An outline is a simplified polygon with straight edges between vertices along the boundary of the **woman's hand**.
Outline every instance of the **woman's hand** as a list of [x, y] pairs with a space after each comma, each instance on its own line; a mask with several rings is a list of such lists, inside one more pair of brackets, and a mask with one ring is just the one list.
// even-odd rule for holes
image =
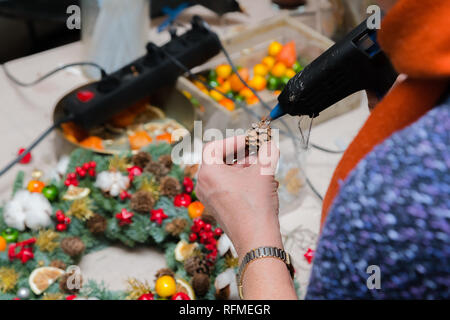
[[240, 257], [250, 250], [260, 246], [273, 246], [282, 247], [278, 216], [279, 205], [277, 191], [278, 183], [274, 178], [274, 174], [278, 161], [279, 151], [275, 143], [265, 144], [259, 150], [258, 156], [246, 157], [246, 164], [227, 165], [224, 161], [227, 155], [232, 155], [245, 148], [245, 136], [239, 136], [220, 141], [216, 141], [205, 146], [203, 156], [203, 162], [199, 171], [196, 194], [209, 211], [215, 216], [219, 223], [233, 243]]

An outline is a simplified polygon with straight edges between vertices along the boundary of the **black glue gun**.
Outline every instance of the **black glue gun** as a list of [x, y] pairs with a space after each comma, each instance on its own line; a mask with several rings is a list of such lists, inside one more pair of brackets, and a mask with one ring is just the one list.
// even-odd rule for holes
[[369, 29], [365, 21], [352, 31], [342, 40], [331, 47], [290, 80], [278, 98], [279, 103], [270, 114], [272, 121], [286, 114], [294, 116], [308, 115], [315, 118], [319, 113], [348, 96], [360, 90], [367, 90], [372, 91], [380, 98], [386, 94], [394, 83], [398, 75], [387, 57], [378, 44], [376, 30]]

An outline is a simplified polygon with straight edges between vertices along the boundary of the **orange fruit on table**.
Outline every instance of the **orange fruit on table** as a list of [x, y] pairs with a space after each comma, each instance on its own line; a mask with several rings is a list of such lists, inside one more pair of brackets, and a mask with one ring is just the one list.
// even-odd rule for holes
[[103, 143], [101, 138], [96, 136], [91, 136], [87, 138], [80, 142], [80, 146], [81, 145], [87, 148], [92, 148], [94, 149], [103, 150]]
[[274, 66], [271, 71], [271, 73], [273, 76], [278, 78], [284, 76], [286, 72], [286, 66], [281, 62], [277, 62]]
[[230, 65], [226, 64], [222, 64], [218, 66], [217, 66], [215, 71], [216, 71], [218, 77], [220, 77], [224, 79], [228, 78], [231, 74], [232, 72], [232, 68]]
[[[241, 81], [237, 75], [235, 73], [231, 75], [229, 79], [231, 87], [231, 88], [234, 92], [238, 92], [244, 88], [245, 86], [245, 84]], [[238, 72], [242, 79], [246, 82], [249, 80], [249, 72], [247, 68], [241, 68]]]
[[161, 134], [156, 137], [156, 140], [159, 141], [164, 141], [168, 143], [169, 144], [173, 143], [172, 142], [172, 137], [171, 133], [167, 132], [162, 134]]
[[254, 95], [254, 93], [248, 88], [247, 87], [243, 88], [240, 92], [239, 90], [239, 95], [245, 98], [248, 98]]
[[271, 56], [276, 57], [279, 53], [282, 50], [283, 46], [282, 44], [276, 41], [272, 41], [274, 42], [271, 42], [268, 48], [268, 54]]
[[233, 101], [231, 99], [225, 98], [221, 100], [220, 99], [219, 104], [220, 104], [226, 108], [227, 110], [232, 111], [235, 109], [235, 105]]
[[257, 91], [260, 91], [265, 89], [267, 84], [267, 81], [265, 77], [258, 75], [256, 75], [249, 83], [249, 85]]
[[0, 237], [0, 251], [5, 251], [7, 247], [7, 243], [5, 239], [1, 236]]
[[43, 188], [45, 187], [45, 183], [41, 181], [37, 180], [32, 180], [28, 183], [27, 187], [28, 191], [32, 192], [41, 193]]
[[195, 219], [196, 218], [201, 217], [204, 211], [204, 205], [199, 201], [193, 201], [188, 207], [188, 213], [191, 219]]
[[285, 66], [289, 67], [289, 68], [293, 66], [297, 59], [297, 55], [296, 50], [295, 43], [296, 42], [292, 41], [284, 45], [281, 51], [278, 53], [276, 58], [278, 62], [282, 62]]
[[261, 64], [256, 64], [253, 69], [255, 77], [257, 75], [264, 77], [268, 74], [268, 68], [265, 64], [259, 63]]
[[270, 69], [275, 65], [276, 61], [274, 57], [270, 56], [267, 56], [263, 58], [262, 63], [263, 64], [269, 69]]
[[259, 101], [259, 100], [256, 95], [252, 95], [252, 96], [246, 99], [246, 101], [248, 105], [252, 105], [258, 103]]
[[229, 92], [231, 89], [231, 85], [229, 81], [224, 81], [220, 86], [216, 87], [216, 89], [225, 94]]
[[152, 142], [152, 138], [150, 137], [146, 131], [142, 130], [141, 131], [137, 131], [133, 134], [128, 137], [129, 138], [129, 142], [132, 150], [137, 150], [151, 143]]

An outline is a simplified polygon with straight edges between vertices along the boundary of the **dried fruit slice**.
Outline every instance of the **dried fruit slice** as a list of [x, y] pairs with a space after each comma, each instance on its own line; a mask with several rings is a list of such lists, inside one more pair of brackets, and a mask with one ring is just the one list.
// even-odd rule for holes
[[73, 185], [70, 185], [66, 193], [64, 194], [63, 198], [64, 200], [68, 200], [70, 201], [80, 199], [85, 197], [90, 194], [90, 190], [89, 188], [85, 188], [77, 187]]
[[176, 291], [178, 292], [182, 292], [186, 294], [190, 297], [191, 301], [195, 299], [195, 294], [193, 289], [190, 284], [186, 281], [178, 278], [177, 280], [176, 278]]
[[29, 278], [29, 285], [31, 289], [36, 295], [39, 295], [43, 292], [61, 276], [63, 275], [65, 271], [61, 269], [53, 267], [41, 267], [34, 270], [31, 274]]
[[196, 249], [198, 245], [199, 244], [195, 243], [190, 244], [183, 240], [179, 241], [175, 249], [175, 258], [176, 260], [181, 262], [183, 261], [191, 255], [192, 255], [195, 249]]

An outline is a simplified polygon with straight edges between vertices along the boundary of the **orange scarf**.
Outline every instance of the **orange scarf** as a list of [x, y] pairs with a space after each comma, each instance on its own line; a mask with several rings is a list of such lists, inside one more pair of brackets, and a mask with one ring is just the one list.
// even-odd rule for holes
[[434, 107], [445, 91], [448, 85], [450, 76], [450, 0], [399, 0], [394, 7], [383, 20], [381, 29], [378, 35], [380, 45], [389, 57], [397, 71], [407, 75], [408, 79], [396, 86], [391, 91], [376, 107], [344, 154], [334, 173], [323, 203], [321, 226], [322, 227], [333, 201], [339, 192], [339, 183], [345, 180], [349, 174], [364, 157], [376, 146], [392, 135], [396, 131], [403, 129], [417, 120]]

